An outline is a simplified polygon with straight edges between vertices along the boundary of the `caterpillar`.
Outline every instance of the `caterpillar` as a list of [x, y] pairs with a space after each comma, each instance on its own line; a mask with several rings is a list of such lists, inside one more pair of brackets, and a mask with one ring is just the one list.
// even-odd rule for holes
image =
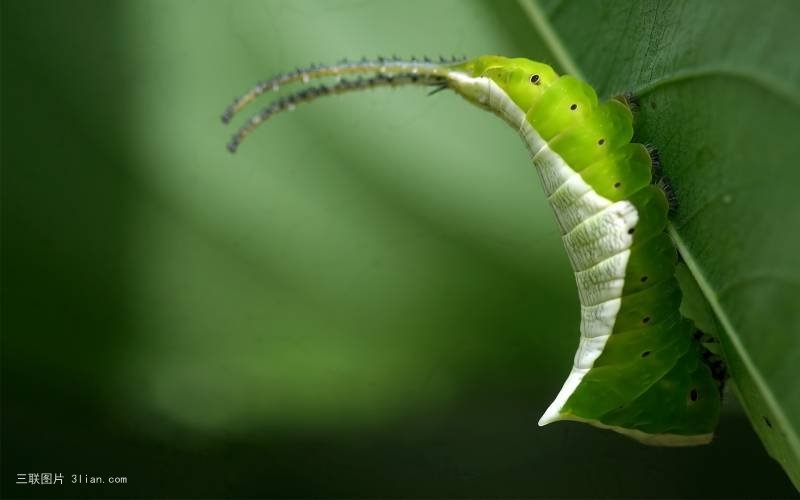
[[682, 293], [674, 274], [679, 256], [666, 228], [672, 196], [660, 178], [657, 153], [633, 140], [633, 100], [615, 97], [601, 102], [592, 86], [570, 75], [559, 76], [550, 65], [523, 58], [488, 55], [472, 59], [402, 60], [395, 57], [312, 66], [280, 74], [255, 86], [226, 109], [221, 119], [227, 124], [238, 111], [262, 94], [289, 84], [327, 78], [333, 83], [314, 85], [274, 101], [246, 122], [227, 144], [232, 153], [255, 128], [274, 115], [320, 97], [382, 87], [420, 85], [432, 88], [431, 93], [450, 89], [470, 102], [499, 116], [517, 131], [527, 147], [554, 215], [575, 276], [581, 306], [579, 343], [571, 371], [558, 394], [539, 420], [539, 426], [562, 420], [578, 421], [620, 433], [646, 444], [674, 447], [710, 443], [719, 417], [724, 373], [720, 358], [704, 347], [704, 334], [679, 312]]

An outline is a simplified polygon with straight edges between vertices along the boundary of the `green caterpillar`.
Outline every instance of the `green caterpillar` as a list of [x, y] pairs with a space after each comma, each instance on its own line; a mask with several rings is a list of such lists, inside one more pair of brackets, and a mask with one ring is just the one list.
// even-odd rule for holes
[[[286, 73], [261, 83], [233, 103], [223, 114], [224, 123], [258, 95], [290, 83], [326, 77], [336, 77], [334, 84], [313, 86], [275, 101], [249, 120], [227, 145], [232, 153], [251, 131], [274, 114], [319, 97], [384, 86], [423, 85], [435, 87], [432, 93], [449, 88], [474, 104], [497, 114], [518, 131], [526, 144], [562, 232], [562, 239], [574, 271], [581, 304], [580, 340], [573, 367], [563, 387], [539, 421], [539, 426], [561, 420], [579, 421], [624, 434], [646, 444], [672, 446], [703, 444], [711, 441], [720, 411], [723, 375], [691, 323], [678, 312], [682, 294], [674, 275], [678, 254], [666, 230], [670, 200], [661, 187], [653, 183], [655, 159], [644, 145], [633, 143], [633, 114], [626, 99], [611, 99], [601, 103], [592, 87], [570, 75], [560, 76], [546, 64], [522, 58], [483, 56], [474, 59], [445, 61], [382, 59], [315, 66]], [[358, 75], [357, 79], [343, 79], [348, 74]]]

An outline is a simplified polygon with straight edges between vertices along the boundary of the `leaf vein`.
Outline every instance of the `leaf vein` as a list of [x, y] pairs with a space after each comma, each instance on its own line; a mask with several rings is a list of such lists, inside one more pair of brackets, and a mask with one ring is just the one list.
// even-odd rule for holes
[[[756, 366], [742, 342], [739, 335], [721, 304], [699, 265], [690, 252], [688, 247], [674, 226], [670, 222], [667, 227], [669, 233], [702, 292], [727, 334], [726, 338], [732, 345], [742, 363], [748, 371], [751, 378], [760, 391], [765, 403], [770, 409], [778, 426], [785, 430], [787, 442], [796, 455], [800, 455], [800, 442], [794, 428], [790, 423], [782, 408], [777, 402], [771, 389]], [[747, 405], [747, 399], [741, 398], [743, 404]]]
[[554, 57], [559, 63], [563, 71], [585, 81], [585, 78], [576, 63], [570, 55], [565, 45], [560, 38], [549, 21], [545, 12], [537, 0], [517, 0], [520, 6], [543, 39], [546, 45], [551, 51]]
[[784, 83], [768, 74], [748, 68], [740, 68], [721, 65], [723, 66], [712, 66], [688, 68], [677, 71], [646, 83], [637, 88], [633, 91], [634, 95], [641, 97], [670, 84], [700, 79], [726, 76], [747, 81], [766, 90], [771, 93], [787, 100], [795, 107], [800, 109], [800, 89]]

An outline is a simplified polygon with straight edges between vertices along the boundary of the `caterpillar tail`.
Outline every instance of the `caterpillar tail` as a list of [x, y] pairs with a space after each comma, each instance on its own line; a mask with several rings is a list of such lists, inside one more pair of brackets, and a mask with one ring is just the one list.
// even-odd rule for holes
[[[392, 87], [406, 85], [418, 85], [435, 87], [431, 94], [448, 87], [449, 67], [464, 59], [454, 57], [450, 59], [440, 58], [438, 63], [428, 58], [403, 60], [396, 57], [389, 58], [379, 57], [374, 60], [363, 59], [357, 62], [342, 61], [332, 65], [313, 65], [286, 73], [282, 73], [260, 82], [226, 108], [221, 117], [223, 123], [230, 123], [234, 116], [264, 93], [281, 90], [284, 86], [297, 83], [308, 84], [313, 81], [317, 83], [274, 100], [250, 118], [245, 123], [232, 137], [226, 146], [231, 153], [236, 151], [243, 140], [260, 125], [276, 114], [293, 109], [299, 104], [311, 102], [321, 97], [365, 90], [381, 87]], [[330, 83], [318, 83], [325, 78], [334, 80]], [[355, 75], [355, 78], [347, 79], [349, 75]]]

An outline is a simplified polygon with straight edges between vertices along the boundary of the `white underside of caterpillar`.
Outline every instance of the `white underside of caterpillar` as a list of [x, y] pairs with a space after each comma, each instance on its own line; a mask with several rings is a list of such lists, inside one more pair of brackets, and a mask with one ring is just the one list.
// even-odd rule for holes
[[626, 270], [634, 237], [628, 231], [636, 226], [639, 218], [635, 206], [627, 201], [613, 202], [601, 196], [556, 153], [549, 148], [546, 142], [526, 120], [526, 112], [510, 99], [506, 93], [490, 79], [482, 77], [471, 77], [464, 74], [449, 74], [450, 78], [460, 87], [468, 90], [482, 104], [497, 114], [518, 130], [533, 157], [533, 162], [562, 232], [564, 245], [574, 270], [581, 303], [580, 339], [572, 369], [559, 393], [538, 422], [540, 426], [561, 420], [579, 421], [627, 435], [645, 443], [666, 446], [700, 444], [710, 441], [712, 434], [687, 437], [668, 434], [649, 434], [638, 430], [617, 427], [561, 413], [563, 407], [602, 352], [612, 331], [620, 308]]

